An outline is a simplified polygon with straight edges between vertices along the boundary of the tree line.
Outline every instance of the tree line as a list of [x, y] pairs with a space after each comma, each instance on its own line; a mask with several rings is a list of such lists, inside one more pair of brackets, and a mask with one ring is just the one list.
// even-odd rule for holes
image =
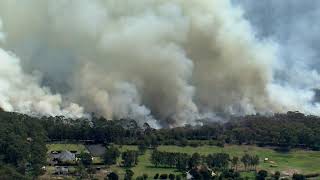
[[146, 147], [155, 147], [159, 145], [172, 145], [185, 146], [187, 145], [196, 146], [202, 143], [209, 145], [217, 145], [222, 146], [226, 143], [231, 144], [256, 144], [260, 146], [275, 146], [289, 149], [293, 147], [309, 148], [315, 150], [320, 150], [320, 118], [315, 116], [305, 115], [298, 112], [289, 112], [285, 114], [276, 114], [271, 116], [261, 115], [254, 115], [239, 117], [232, 117], [224, 123], [214, 122], [206, 122], [201, 126], [195, 126], [185, 125], [184, 127], [156, 129], [151, 128], [147, 123], [141, 128], [135, 120], [129, 119], [114, 120], [110, 121], [102, 117], [96, 117], [94, 116], [90, 119], [70, 119], [62, 117], [43, 117], [38, 120], [42, 125], [47, 133], [50, 140], [90, 140], [96, 143], [114, 143], [118, 144], [143, 145]]
[[204, 164], [210, 168], [221, 171], [229, 169], [231, 166], [231, 169], [237, 170], [241, 162], [245, 168], [245, 170], [251, 170], [256, 168], [259, 164], [259, 158], [257, 155], [253, 155], [245, 154], [240, 158], [236, 156], [232, 157], [226, 153], [215, 153], [204, 156], [197, 153], [190, 155], [186, 153], [170, 152], [163, 152], [156, 150], [154, 150], [151, 155], [150, 160], [152, 164], [156, 167], [168, 167], [175, 168], [182, 171], [189, 170]]

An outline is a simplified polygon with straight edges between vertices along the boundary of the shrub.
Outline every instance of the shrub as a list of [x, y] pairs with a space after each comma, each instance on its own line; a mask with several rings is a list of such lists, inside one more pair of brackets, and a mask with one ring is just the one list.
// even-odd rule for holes
[[143, 176], [139, 176], [135, 178], [137, 179], [135, 180], [144, 180]]
[[305, 177], [308, 178], [314, 178], [320, 176], [320, 174], [319, 173], [316, 173], [312, 174], [306, 174]]
[[158, 179], [159, 177], [159, 173], [158, 173], [152, 177], [154, 178], [152, 179]]
[[107, 179], [110, 180], [118, 180], [119, 178], [119, 177], [116, 173], [112, 172], [111, 173], [107, 175]]
[[305, 180], [306, 178], [304, 175], [300, 174], [294, 174], [292, 178], [294, 180]]
[[180, 140], [180, 146], [184, 146], [183, 147], [188, 145], [188, 140], [184, 138]]
[[275, 180], [279, 180], [280, 178], [280, 172], [278, 171], [276, 172], [275, 173], [273, 176]]
[[218, 147], [224, 147], [224, 142], [220, 141], [218, 141], [217, 144]]
[[160, 177], [160, 179], [167, 179], [168, 177], [168, 175], [166, 174], [161, 174]]
[[159, 174], [157, 174], [159, 173], [155, 174], [154, 179], [158, 179], [159, 178]]
[[175, 179], [175, 175], [173, 174], [169, 174], [169, 178], [170, 180], [174, 180]]
[[260, 170], [257, 175], [256, 178], [258, 180], [266, 180], [264, 179], [268, 176], [268, 172], [265, 170]]
[[176, 180], [181, 180], [182, 178], [182, 176], [181, 175], [177, 175], [176, 178]]
[[134, 172], [132, 170], [128, 169], [127, 168], [126, 173], [124, 179], [127, 180], [131, 180], [134, 174]]

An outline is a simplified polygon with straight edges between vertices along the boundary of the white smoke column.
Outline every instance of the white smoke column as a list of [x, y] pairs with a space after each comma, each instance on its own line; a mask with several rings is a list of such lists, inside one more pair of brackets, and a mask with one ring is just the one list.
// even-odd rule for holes
[[[71, 117], [75, 118], [83, 116], [83, 109], [74, 103], [70, 105], [64, 109], [62, 109], [62, 100], [60, 95], [52, 95], [49, 89], [40, 87], [38, 84], [38, 77], [30, 75], [24, 73], [20, 65], [20, 61], [15, 55], [4, 50], [0, 48], [0, 106], [3, 110], [10, 111], [16, 111], [29, 114], [38, 115], [50, 115], [54, 116], [59, 115], [63, 115], [67, 117]], [[1, 32], [0, 36], [3, 40], [5, 36]], [[0, 22], [0, 30], [1, 28], [1, 24]]]
[[278, 55], [277, 60], [273, 67], [274, 71], [274, 81], [267, 86], [270, 93], [270, 98], [274, 100], [280, 106], [283, 111], [289, 110], [298, 110], [305, 113], [310, 114], [320, 115], [320, 111], [319, 102], [315, 102], [315, 96], [314, 89], [319, 89], [320, 79], [320, 60], [319, 62], [320, 55], [319, 51], [320, 45], [320, 40], [319, 35], [320, 25], [318, 20], [320, 15], [320, 2], [316, 0], [307, 0], [303, 1], [297, 0], [262, 0], [258, 1], [252, 0], [234, 0], [234, 2], [240, 4], [245, 10], [245, 16], [254, 26], [257, 32], [259, 38], [266, 38], [273, 39], [278, 45]]
[[314, 102], [314, 98], [315, 94], [314, 91], [310, 90], [302, 89], [294, 89], [292, 86], [288, 85], [270, 84], [268, 88], [269, 89], [270, 97], [274, 102], [277, 102], [279, 112], [285, 112], [289, 110], [287, 109], [294, 110], [298, 110], [301, 112], [308, 113], [306, 114], [320, 115], [320, 105], [318, 102]]
[[76, 104], [72, 104], [64, 109], [61, 108], [62, 104], [62, 100], [60, 95], [52, 95], [49, 89], [39, 87], [38, 83], [38, 79], [36, 77], [25, 74], [20, 67], [20, 62], [18, 58], [0, 48], [0, 107], [7, 111], [16, 111], [29, 114], [40, 115], [49, 115], [54, 116], [59, 115], [63, 115], [67, 117], [73, 117], [75, 118], [83, 116], [83, 109]]

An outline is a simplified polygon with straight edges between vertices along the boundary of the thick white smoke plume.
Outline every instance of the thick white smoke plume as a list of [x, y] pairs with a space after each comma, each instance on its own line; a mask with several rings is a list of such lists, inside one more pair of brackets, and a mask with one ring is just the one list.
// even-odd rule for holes
[[[41, 115], [63, 115], [69, 117], [75, 118], [83, 116], [83, 109], [79, 107], [75, 104], [71, 104], [63, 110], [62, 107], [62, 99], [60, 95], [51, 95], [50, 90], [44, 87], [42, 89], [38, 84], [38, 79], [35, 75], [31, 75], [25, 74], [21, 68], [20, 64], [20, 60], [14, 55], [0, 48], [0, 107], [8, 111], [17, 111], [30, 114]], [[2, 41], [4, 40], [4, 35], [0, 34]], [[0, 27], [1, 29], [1, 22]]]
[[[109, 119], [134, 118], [141, 123], [148, 122], [152, 125], [179, 126], [188, 123], [195, 124], [197, 119], [212, 116], [216, 113], [239, 114], [265, 113], [283, 111], [293, 109], [316, 114], [320, 112], [319, 108], [311, 104], [313, 94], [307, 94], [290, 99], [289, 94], [297, 91], [275, 83], [274, 72], [279, 60], [278, 52], [280, 48], [274, 42], [257, 37], [250, 24], [244, 17], [244, 11], [227, 0], [134, 0], [57, 0], [53, 1], [39, 0], [1, 0], [0, 5], [0, 17], [3, 22], [3, 29], [5, 40], [2, 45], [0, 61], [1, 65], [0, 88], [0, 104], [5, 110], [41, 114], [79, 116], [91, 112], [105, 116]], [[296, 100], [302, 100], [303, 104], [296, 105]], [[288, 94], [280, 94], [288, 90]]]

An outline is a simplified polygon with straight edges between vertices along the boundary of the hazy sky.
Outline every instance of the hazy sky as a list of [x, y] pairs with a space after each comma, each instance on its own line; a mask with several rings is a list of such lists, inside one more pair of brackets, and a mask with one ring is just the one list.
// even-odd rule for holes
[[288, 83], [297, 85], [298, 86], [314, 86], [315, 88], [319, 88], [319, 76], [317, 75], [320, 68], [320, 1], [316, 0], [246, 0], [233, 0], [235, 4], [239, 4], [244, 8], [245, 16], [251, 23], [254, 27], [259, 37], [264, 38], [271, 38], [280, 45], [280, 57], [282, 65], [281, 70], [277, 72], [277, 75], [285, 79]]

